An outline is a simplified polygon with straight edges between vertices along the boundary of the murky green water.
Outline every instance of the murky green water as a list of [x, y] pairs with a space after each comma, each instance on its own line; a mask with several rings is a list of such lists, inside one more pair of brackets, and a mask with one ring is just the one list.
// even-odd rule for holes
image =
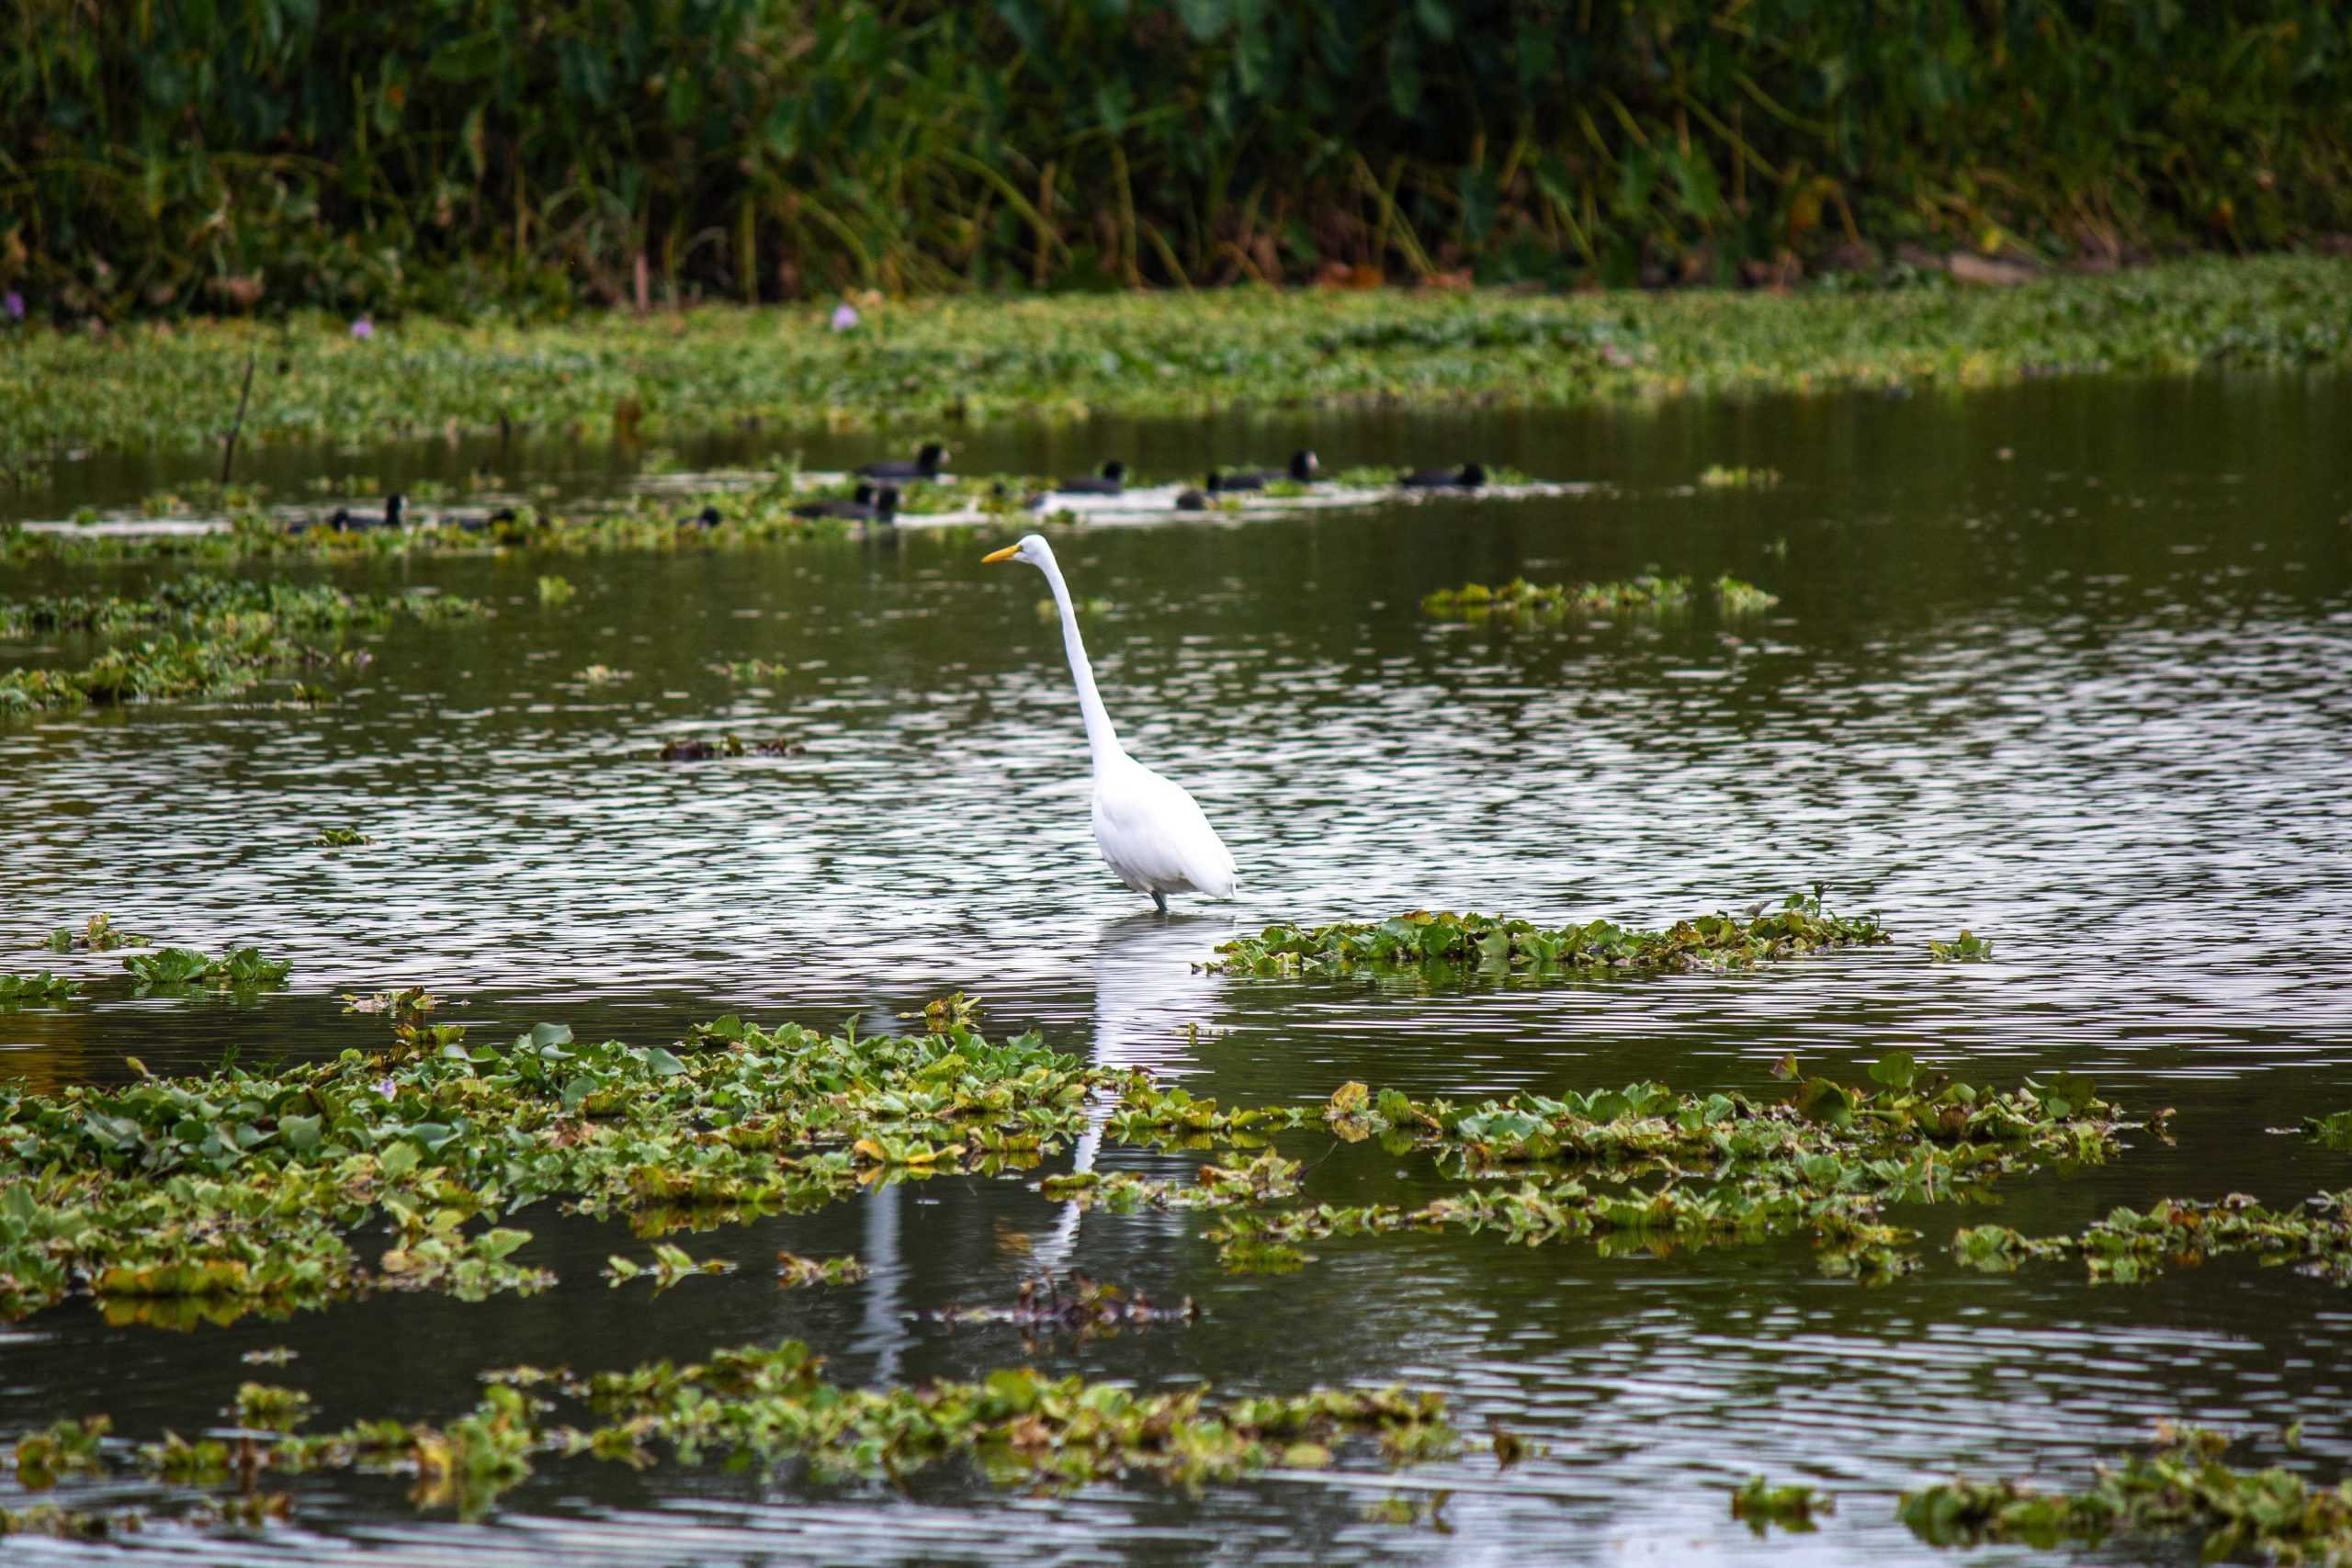
[[[245, 1003], [131, 998], [106, 958], [89, 1003], [0, 1015], [0, 1066], [42, 1081], [314, 1051], [373, 1040], [333, 994], [425, 982], [490, 1035], [542, 1019], [644, 1043], [728, 1010], [832, 1024], [963, 987], [987, 998], [989, 1023], [1238, 1101], [1322, 1097], [1348, 1077], [1430, 1096], [1626, 1082], [1756, 1090], [1783, 1052], [1824, 1061], [1898, 1046], [1984, 1081], [2063, 1065], [2135, 1110], [2178, 1106], [2172, 1145], [2141, 1133], [2114, 1167], [2005, 1186], [2001, 1209], [1919, 1212], [1928, 1267], [1879, 1289], [1822, 1277], [1803, 1243], [1632, 1258], [1447, 1235], [1321, 1242], [1297, 1275], [1227, 1278], [1193, 1217], [1068, 1212], [1021, 1184], [955, 1178], [692, 1239], [748, 1267], [652, 1298], [596, 1279], [626, 1228], [529, 1213], [557, 1292], [476, 1305], [397, 1296], [220, 1330], [115, 1326], [80, 1302], [1, 1331], [0, 1432], [102, 1409], [129, 1433], [215, 1426], [253, 1347], [286, 1344], [322, 1417], [442, 1418], [472, 1404], [478, 1370], [527, 1360], [592, 1369], [792, 1334], [852, 1380], [960, 1375], [1032, 1357], [1014, 1329], [921, 1324], [922, 1310], [1000, 1299], [1047, 1264], [1201, 1302], [1204, 1322], [1034, 1352], [1048, 1370], [1239, 1390], [1402, 1378], [1447, 1390], [1466, 1431], [1500, 1420], [1553, 1450], [1499, 1477], [1488, 1457], [1383, 1477], [1284, 1475], [1189, 1496], [1141, 1483], [1031, 1498], [941, 1472], [899, 1492], [775, 1474], [549, 1464], [478, 1526], [415, 1511], [395, 1479], [297, 1480], [295, 1522], [244, 1540], [155, 1530], [129, 1549], [205, 1561], [291, 1561], [367, 1542], [382, 1561], [761, 1561], [1739, 1559], [1815, 1562], [1933, 1556], [1894, 1522], [1894, 1494], [1960, 1469], [2075, 1481], [2166, 1416], [2305, 1431], [2300, 1466], [2331, 1483], [2352, 1465], [2352, 1295], [2290, 1271], [2226, 1259], [2134, 1288], [2088, 1286], [2071, 1263], [1977, 1277], [1939, 1250], [1960, 1224], [2071, 1230], [2117, 1203], [2246, 1190], [2276, 1204], [2352, 1184], [2352, 1160], [2267, 1131], [2352, 1102], [2352, 385], [2216, 378], [2154, 385], [2052, 384], [1971, 398], [981, 434], [962, 466], [1074, 470], [1113, 452], [1160, 471], [1313, 441], [1328, 464], [1472, 457], [1611, 488], [1589, 497], [1097, 531], [1057, 544], [1079, 596], [1110, 601], [1087, 626], [1098, 674], [1132, 750], [1191, 785], [1244, 867], [1243, 900], [1159, 920], [1098, 863], [1087, 823], [1083, 736], [1036, 577], [976, 564], [1008, 536], [949, 533], [730, 555], [563, 559], [579, 599], [543, 610], [533, 559], [424, 561], [400, 577], [494, 600], [496, 619], [382, 643], [358, 691], [318, 713], [185, 705], [0, 726], [0, 944], [32, 969], [42, 933], [96, 910], [174, 942], [253, 942], [296, 963], [294, 991]], [[1192, 971], [1232, 926], [1447, 907], [1653, 923], [1819, 882], [1895, 927], [1895, 946], [1736, 976], [1584, 986], [1271, 983]], [[1749, 577], [1782, 595], [1769, 616], [1515, 627], [1431, 623], [1419, 598], [1465, 580], [1612, 578], [1645, 568]], [[1727, 1488], [1755, 1472], [1834, 1490], [1839, 1511], [1817, 1536], [1758, 1541], [1728, 1517]], [[1421, 1164], [1310, 1141], [1307, 1197], [1349, 1203], [1420, 1194]], [[680, 768], [631, 759], [668, 736], [727, 728], [797, 739], [797, 755]], [[765, 1278], [776, 1248], [866, 1259], [865, 1285], [786, 1294]], [[501, 472], [591, 490], [619, 482], [601, 453], [504, 454]], [[1447, 1489], [1444, 1537], [1363, 1517], [1397, 1489]], [[1924, 943], [1968, 926], [1996, 941], [1991, 964], [1931, 965]], [[1692, 491], [1709, 463], [1778, 468], [1772, 491]], [[119, 500], [172, 476], [108, 468], [60, 502]], [[379, 843], [328, 854], [309, 841], [326, 822], [361, 825]], [[696, 462], [775, 454], [779, 443], [748, 435], [686, 454]], [[747, 688], [707, 667], [756, 657], [791, 672]], [[791, 445], [820, 467], [868, 449], [815, 437]], [[65, 1500], [137, 1502], [128, 1481]]]

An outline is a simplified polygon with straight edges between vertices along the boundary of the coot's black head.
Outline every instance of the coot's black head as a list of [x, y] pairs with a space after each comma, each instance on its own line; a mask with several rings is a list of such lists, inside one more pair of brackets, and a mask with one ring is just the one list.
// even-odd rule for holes
[[1311, 449], [1300, 449], [1292, 456], [1289, 466], [1289, 472], [1292, 479], [1299, 482], [1310, 482], [1319, 470], [1319, 464], [1316, 455]]
[[1205, 490], [1212, 493], [1221, 492], [1224, 487], [1224, 479], [1220, 470], [1213, 469], [1207, 474]]
[[1117, 482], [1123, 482], [1128, 470], [1123, 460], [1112, 459], [1104, 463], [1100, 469], [1101, 477]]
[[860, 482], [854, 492], [854, 500], [860, 504], [872, 504], [876, 498], [876, 487], [870, 482]]
[[721, 525], [723, 518], [716, 505], [706, 505], [694, 520], [697, 525], [704, 528], [713, 528]]
[[1463, 465], [1459, 481], [1464, 488], [1473, 488], [1486, 484], [1487, 478], [1487, 472], [1479, 463], [1473, 462]]
[[934, 472], [941, 467], [946, 454], [944, 445], [937, 442], [926, 442], [919, 448], [917, 464], [926, 473]]
[[878, 516], [886, 519], [895, 515], [899, 504], [900, 493], [897, 486], [884, 486], [875, 497], [873, 502]]
[[406, 505], [404, 495], [401, 492], [392, 492], [386, 500], [384, 513], [385, 523], [389, 526], [396, 528], [401, 526]]

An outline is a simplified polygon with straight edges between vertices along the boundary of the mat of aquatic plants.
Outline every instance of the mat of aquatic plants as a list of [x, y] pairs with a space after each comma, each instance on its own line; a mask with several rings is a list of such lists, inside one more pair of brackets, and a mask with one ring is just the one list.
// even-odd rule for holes
[[[10, 1561], [191, 1560], [951, 1562], [1649, 1555], [1752, 1562], [2341, 1560], [2352, 1322], [2352, 1016], [2341, 937], [2352, 800], [2352, 479], [2334, 455], [2352, 396], [2337, 380], [2235, 378], [1559, 414], [1307, 414], [945, 430], [951, 474], [887, 527], [790, 513], [916, 440], [735, 432], [635, 449], [542, 443], [260, 450], [227, 493], [164, 461], [9, 504], [69, 525], [0, 554], [0, 677], [85, 696], [0, 712], [1, 1503]], [[1242, 899], [1158, 916], [1101, 868], [1086, 822], [1085, 751], [1056, 626], [978, 555], [1034, 527], [1054, 538], [1123, 741], [1194, 792], [1244, 867]], [[195, 686], [106, 675], [163, 641], [272, 652]], [[1306, 447], [1322, 477], [1182, 509], [1181, 490]], [[1136, 494], [1029, 508], [1031, 493], [1116, 458]], [[1488, 484], [1406, 496], [1396, 477], [1472, 461]], [[334, 528], [400, 490], [414, 526]]]

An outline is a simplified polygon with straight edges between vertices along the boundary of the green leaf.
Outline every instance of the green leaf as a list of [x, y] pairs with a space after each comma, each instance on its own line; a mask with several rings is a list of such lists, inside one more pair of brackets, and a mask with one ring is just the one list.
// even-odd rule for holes
[[1917, 1071], [1914, 1058], [1907, 1051], [1895, 1050], [1888, 1053], [1870, 1066], [1869, 1075], [1873, 1081], [1898, 1089], [1908, 1089], [1916, 1081]]
[[502, 1261], [523, 1244], [530, 1241], [532, 1233], [524, 1230], [502, 1227], [488, 1231], [476, 1239], [473, 1245], [475, 1252], [492, 1261]]

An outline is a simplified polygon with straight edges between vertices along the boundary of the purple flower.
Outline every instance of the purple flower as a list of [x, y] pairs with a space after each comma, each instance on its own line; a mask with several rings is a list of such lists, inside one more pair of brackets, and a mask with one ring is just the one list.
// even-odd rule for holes
[[376, 1089], [379, 1096], [388, 1099], [392, 1098], [397, 1090], [393, 1078], [388, 1076], [382, 1078], [376, 1086]]
[[0, 309], [11, 321], [20, 321], [25, 319], [27, 309], [23, 296], [18, 291], [9, 290], [4, 296], [0, 296]]
[[859, 313], [853, 305], [843, 302], [836, 307], [830, 319], [831, 329], [835, 332], [844, 332], [852, 330], [858, 326], [861, 319]]
[[375, 330], [371, 320], [363, 316], [353, 321], [350, 327], [351, 334], [355, 340], [365, 341], [371, 339]]

